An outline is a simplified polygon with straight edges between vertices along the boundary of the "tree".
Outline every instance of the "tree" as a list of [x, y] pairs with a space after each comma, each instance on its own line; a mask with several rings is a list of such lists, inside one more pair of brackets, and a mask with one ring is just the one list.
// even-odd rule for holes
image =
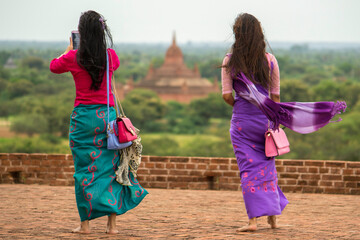
[[124, 101], [122, 101], [125, 113], [129, 117], [130, 117], [133, 124], [137, 127], [143, 130], [152, 130], [147, 128], [147, 123], [156, 121], [164, 117], [166, 112], [166, 104], [162, 103], [160, 99], [154, 91], [143, 89], [135, 89], [129, 93], [126, 97]]

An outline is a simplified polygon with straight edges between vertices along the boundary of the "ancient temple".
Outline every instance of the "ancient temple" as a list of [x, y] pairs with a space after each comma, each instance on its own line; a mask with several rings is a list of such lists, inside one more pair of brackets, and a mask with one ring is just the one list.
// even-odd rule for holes
[[149, 89], [157, 93], [161, 99], [166, 101], [171, 100], [187, 103], [194, 99], [206, 97], [210, 93], [215, 92], [219, 92], [218, 84], [216, 80], [212, 83], [207, 79], [201, 77], [199, 70], [196, 64], [195, 64], [193, 69], [190, 69], [185, 65], [183, 55], [181, 49], [177, 46], [175, 34], [174, 34], [171, 46], [167, 49], [163, 65], [159, 68], [150, 67], [145, 78], [138, 83], [134, 83], [131, 81], [125, 86], [122, 92], [125, 94], [135, 88], [142, 88]]

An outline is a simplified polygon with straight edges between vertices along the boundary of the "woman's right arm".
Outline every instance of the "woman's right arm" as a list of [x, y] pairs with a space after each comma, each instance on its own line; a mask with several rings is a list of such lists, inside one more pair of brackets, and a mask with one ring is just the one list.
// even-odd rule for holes
[[[224, 67], [222, 67], [221, 72], [222, 91], [222, 96], [225, 102], [231, 106], [234, 106], [235, 101], [233, 95], [232, 96], [233, 88], [233, 83], [232, 79], [227, 71], [228, 70]], [[225, 56], [222, 66], [226, 66], [229, 60], [229, 56]]]

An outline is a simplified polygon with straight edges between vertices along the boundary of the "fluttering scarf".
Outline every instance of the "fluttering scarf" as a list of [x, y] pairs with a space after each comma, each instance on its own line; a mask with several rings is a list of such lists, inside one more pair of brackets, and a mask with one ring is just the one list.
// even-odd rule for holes
[[305, 134], [314, 132], [331, 122], [337, 122], [343, 120], [340, 118], [336, 121], [330, 121], [334, 116], [343, 112], [345, 112], [346, 104], [344, 101], [330, 102], [283, 102], [279, 103], [275, 102], [258, 90], [261, 86], [256, 87], [254, 83], [247, 78], [245, 74], [241, 73], [233, 81], [240, 81], [244, 84], [234, 84], [234, 89], [239, 96], [247, 100], [259, 108], [266, 116], [270, 121], [270, 128], [277, 129], [280, 124], [298, 133]]

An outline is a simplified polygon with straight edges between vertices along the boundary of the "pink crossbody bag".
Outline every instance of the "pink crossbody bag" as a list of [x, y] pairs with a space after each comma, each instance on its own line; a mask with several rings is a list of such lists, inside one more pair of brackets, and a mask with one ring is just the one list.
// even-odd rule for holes
[[265, 155], [268, 157], [273, 157], [285, 154], [289, 152], [290, 152], [290, 145], [286, 135], [283, 129], [282, 128], [278, 128], [278, 129], [274, 131], [275, 130], [269, 129], [265, 134]]

